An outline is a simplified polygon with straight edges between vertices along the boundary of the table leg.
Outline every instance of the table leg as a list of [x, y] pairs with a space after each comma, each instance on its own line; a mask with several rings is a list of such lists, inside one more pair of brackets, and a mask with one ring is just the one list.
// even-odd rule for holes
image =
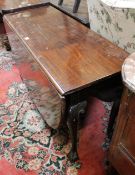
[[72, 145], [71, 149], [68, 155], [69, 160], [72, 162], [76, 161], [77, 160], [78, 160], [77, 144], [77, 140], [78, 126], [80, 115], [84, 114], [82, 115], [84, 115], [86, 111], [87, 103], [88, 102], [85, 101], [81, 102], [77, 104], [70, 107], [69, 112], [68, 121], [67, 121], [70, 134]]
[[116, 117], [118, 113], [120, 104], [120, 98], [116, 99], [115, 99], [112, 107], [109, 121], [107, 131], [107, 135], [109, 139], [111, 139], [113, 131], [113, 129]]
[[3, 41], [3, 46], [4, 44], [7, 51], [11, 51], [11, 47], [9, 43], [9, 42], [7, 35], [5, 39], [4, 37], [2, 43]]
[[81, 0], [75, 0], [75, 2], [73, 8], [73, 13], [77, 13]]
[[3, 16], [1, 12], [0, 15], [0, 23], [3, 23]]
[[58, 5], [62, 5], [63, 1], [64, 0], [59, 0]]

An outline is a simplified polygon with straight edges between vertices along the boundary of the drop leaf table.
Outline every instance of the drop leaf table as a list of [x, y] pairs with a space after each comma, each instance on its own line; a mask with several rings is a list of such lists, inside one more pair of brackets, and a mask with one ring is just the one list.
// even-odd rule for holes
[[[81, 118], [86, 114], [88, 96], [96, 96], [101, 99], [110, 101], [114, 101], [114, 105], [118, 102], [121, 94], [118, 87], [122, 88], [120, 72], [122, 63], [128, 55], [125, 51], [121, 49], [89, 29], [74, 19], [50, 5], [47, 6], [26, 10], [16, 13], [4, 15], [4, 22], [13, 53], [18, 56], [16, 60], [22, 78], [26, 83], [29, 88], [30, 82], [27, 72], [34, 70], [30, 77], [32, 82], [34, 82], [41, 87], [44, 87], [49, 95], [45, 96], [41, 95], [37, 92], [40, 99], [49, 97], [51, 105], [46, 102], [44, 105], [48, 109], [52, 109], [49, 105], [53, 106], [53, 111], [57, 111], [57, 114], [47, 115], [47, 111], [44, 113], [39, 109], [43, 117], [49, 126], [55, 129], [64, 130], [68, 131], [72, 141], [72, 145], [69, 157], [71, 161], [78, 159], [77, 148], [77, 136], [78, 124]], [[40, 78], [37, 78], [35, 71], [38, 71]], [[114, 115], [117, 110], [115, 109], [112, 114]], [[52, 100], [54, 96], [54, 100]]]

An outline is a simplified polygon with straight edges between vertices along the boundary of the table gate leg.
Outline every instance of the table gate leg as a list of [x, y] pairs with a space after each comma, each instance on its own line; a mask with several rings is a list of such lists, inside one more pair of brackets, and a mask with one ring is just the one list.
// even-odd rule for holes
[[78, 123], [80, 115], [83, 114], [85, 114], [87, 103], [88, 102], [84, 101], [82, 102], [81, 102], [75, 105], [70, 107], [69, 111], [69, 115], [67, 123], [68, 123], [69, 130], [72, 144], [71, 149], [68, 155], [69, 160], [72, 162], [76, 161], [78, 159], [77, 144]]

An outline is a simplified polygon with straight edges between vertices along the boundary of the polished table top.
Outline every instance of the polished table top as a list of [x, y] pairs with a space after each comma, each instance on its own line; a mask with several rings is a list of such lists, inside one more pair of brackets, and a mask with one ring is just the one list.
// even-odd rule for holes
[[58, 10], [53, 7], [49, 6], [47, 7], [42, 7], [34, 9], [27, 10], [17, 13], [13, 14], [5, 15], [4, 19], [16, 33], [24, 44], [34, 57], [35, 61], [39, 63], [41, 67], [43, 72], [48, 76], [48, 78], [56, 88], [61, 95], [65, 95], [89, 86], [98, 80], [108, 77], [112, 75], [121, 71], [121, 67], [124, 60], [128, 55], [125, 51], [119, 48], [110, 42], [89, 29], [70, 17]]
[[39, 5], [50, 1], [48, 0], [0, 0], [0, 10], [5, 11], [10, 11], [15, 9], [27, 7], [37, 5]]

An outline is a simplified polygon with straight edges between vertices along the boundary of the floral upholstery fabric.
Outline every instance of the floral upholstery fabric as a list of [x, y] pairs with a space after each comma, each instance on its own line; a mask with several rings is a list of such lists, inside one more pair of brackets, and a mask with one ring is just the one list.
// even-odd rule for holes
[[135, 9], [121, 8], [116, 8], [108, 6], [100, 0], [86, 0], [88, 1], [89, 17], [91, 29], [100, 34], [104, 37], [113, 42], [130, 53], [132, 53], [134, 50], [135, 52], [135, 34], [134, 30], [135, 22]]

